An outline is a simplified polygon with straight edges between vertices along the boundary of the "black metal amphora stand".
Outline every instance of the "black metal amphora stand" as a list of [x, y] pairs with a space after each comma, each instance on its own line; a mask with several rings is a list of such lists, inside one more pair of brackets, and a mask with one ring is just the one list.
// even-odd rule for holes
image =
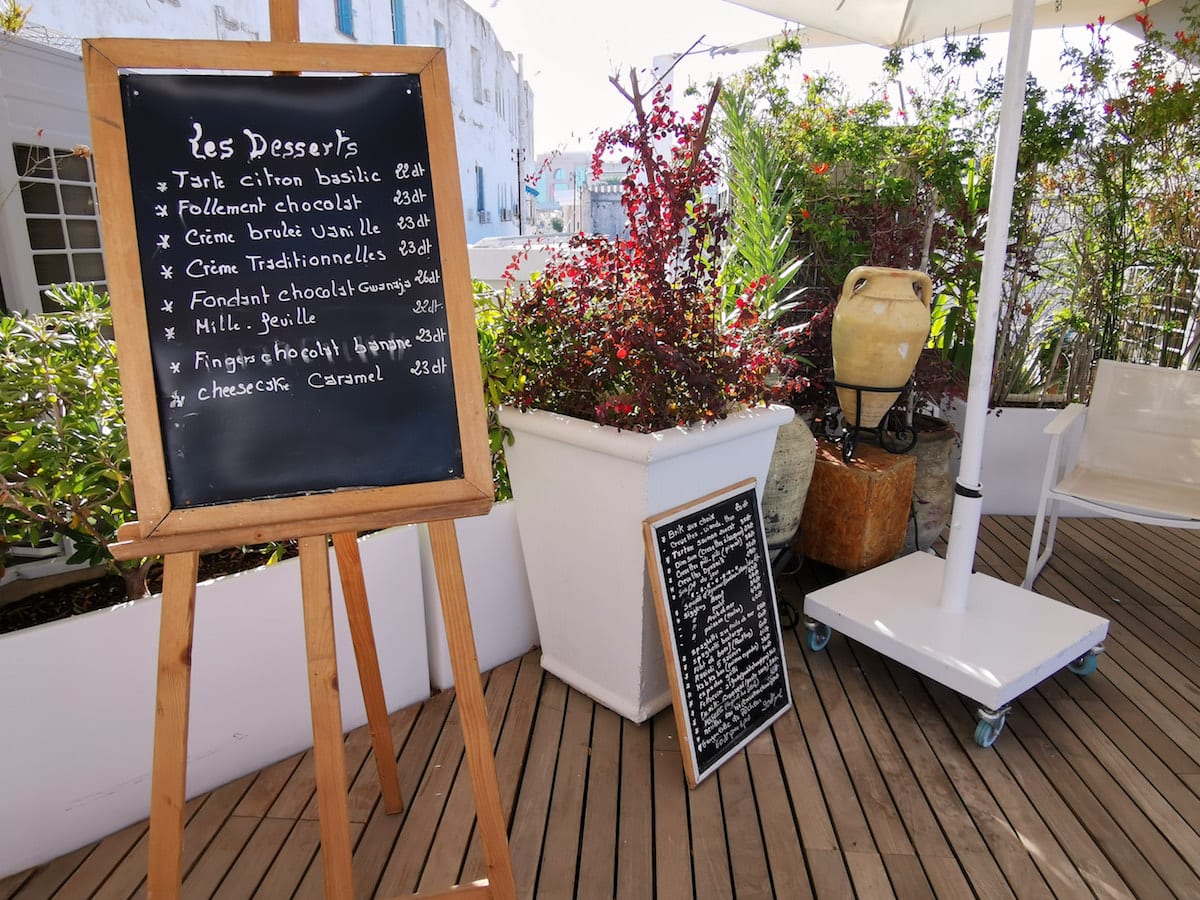
[[[860, 385], [834, 381], [835, 387], [855, 390], [856, 399], [855, 420], [853, 424], [843, 421], [843, 433], [840, 438], [843, 461], [847, 463], [852, 460], [860, 436], [866, 436], [885, 450], [895, 454], [902, 454], [913, 448], [917, 439], [910, 417], [898, 418], [893, 404], [882, 417], [878, 425], [869, 428], [861, 426], [862, 396], [864, 392], [879, 393], [912, 393], [914, 383], [910, 380], [902, 387], [883, 387]], [[889, 422], [893, 423], [892, 431], [887, 428]], [[913, 404], [909, 403], [910, 411]]]

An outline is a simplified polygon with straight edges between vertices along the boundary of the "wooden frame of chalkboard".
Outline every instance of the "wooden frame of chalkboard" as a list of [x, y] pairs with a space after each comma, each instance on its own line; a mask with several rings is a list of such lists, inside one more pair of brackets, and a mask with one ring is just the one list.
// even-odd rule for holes
[[687, 782], [692, 789], [787, 711], [792, 705], [769, 556], [753, 477], [645, 520], [644, 532], [647, 560], [670, 682]]
[[120, 535], [132, 552], [196, 549], [482, 514], [492, 505], [492, 483], [446, 61], [442, 48], [260, 42], [94, 39], [83, 45], [105, 246], [139, 520]]

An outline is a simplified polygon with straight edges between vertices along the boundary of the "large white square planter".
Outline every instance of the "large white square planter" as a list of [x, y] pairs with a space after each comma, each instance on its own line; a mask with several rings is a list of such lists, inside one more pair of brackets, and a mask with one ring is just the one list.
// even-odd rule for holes
[[641, 722], [670, 703], [670, 692], [645, 560], [642, 525], [647, 518], [753, 476], [761, 490], [769, 466], [777, 430], [794, 415], [789, 407], [746, 410], [713, 424], [643, 435], [542, 411], [501, 410], [501, 422], [514, 432], [514, 443], [506, 449], [526, 565], [542, 649], [542, 667], [631, 721]]
[[[161, 596], [157, 596], [0, 636], [0, 835], [0, 877], [49, 860], [148, 816]], [[188, 797], [199, 794], [313, 745], [298, 559], [279, 564], [202, 583], [197, 587], [188, 758]], [[429, 697], [428, 672], [416, 527], [382, 531], [359, 541], [387, 708], [392, 711]], [[332, 580], [343, 726], [349, 731], [367, 720], [335, 565]]]
[[[517, 525], [515, 500], [494, 505], [488, 515], [459, 519], [455, 522], [480, 671], [485, 671], [522, 655], [538, 644], [538, 635]], [[423, 524], [419, 527], [422, 574], [431, 683], [436, 690], [451, 688], [454, 683], [439, 592], [427, 528]]]
[[[985, 426], [980, 479], [983, 490], [983, 515], [1034, 516], [1037, 511], [1051, 437], [1042, 431], [1062, 410], [1053, 408], [996, 407], [988, 410]], [[965, 402], [952, 405], [949, 416], [961, 435], [965, 414]], [[1069, 436], [1063, 452], [1073, 460], [1078, 451], [1079, 435]], [[1087, 511], [1069, 504], [1062, 504], [1061, 516], [1094, 515]], [[957, 477], [959, 460], [957, 448], [951, 459], [951, 472]]]

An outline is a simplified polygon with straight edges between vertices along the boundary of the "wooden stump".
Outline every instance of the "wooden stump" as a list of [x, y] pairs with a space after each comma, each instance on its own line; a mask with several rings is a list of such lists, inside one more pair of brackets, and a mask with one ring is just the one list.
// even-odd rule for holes
[[797, 554], [828, 564], [852, 574], [863, 571], [893, 559], [903, 547], [914, 484], [916, 460], [913, 456], [892, 454], [876, 446], [859, 444], [856, 449], [856, 458], [847, 464], [842, 461], [840, 446], [825, 440], [818, 440], [814, 471], [803, 513], [800, 537], [795, 546]]

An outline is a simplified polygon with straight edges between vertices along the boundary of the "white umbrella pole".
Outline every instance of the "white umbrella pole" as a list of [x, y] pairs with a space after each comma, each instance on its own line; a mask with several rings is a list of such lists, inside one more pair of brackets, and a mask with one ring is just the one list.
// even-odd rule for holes
[[1034, 0], [1014, 0], [997, 138], [979, 294], [961, 456], [942, 588], [941, 607], [946, 612], [964, 612], [982, 512], [980, 475], [984, 433], [994, 357], [1004, 264], [1006, 257], [1033, 22]]

